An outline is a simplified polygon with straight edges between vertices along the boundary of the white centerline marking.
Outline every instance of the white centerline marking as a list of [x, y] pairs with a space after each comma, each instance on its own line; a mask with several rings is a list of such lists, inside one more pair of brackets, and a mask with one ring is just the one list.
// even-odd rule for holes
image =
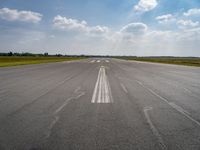
[[109, 63], [109, 60], [106, 60], [107, 63]]
[[167, 149], [166, 145], [165, 145], [163, 140], [160, 134], [156, 128], [153, 124], [148, 113], [148, 111], [152, 110], [152, 107], [145, 107], [144, 110], [144, 114], [147, 121], [153, 133], [156, 137], [159, 143], [159, 145], [162, 150], [166, 150]]
[[97, 80], [95, 86], [92, 98], [91, 103], [113, 103], [111, 91], [108, 80], [106, 74], [105, 67], [103, 66], [101, 66], [99, 71]]
[[128, 92], [125, 86], [123, 85], [125, 84], [120, 83], [121, 86], [125, 93], [129, 93]]
[[96, 61], [99, 63], [102, 61], [98, 60]]

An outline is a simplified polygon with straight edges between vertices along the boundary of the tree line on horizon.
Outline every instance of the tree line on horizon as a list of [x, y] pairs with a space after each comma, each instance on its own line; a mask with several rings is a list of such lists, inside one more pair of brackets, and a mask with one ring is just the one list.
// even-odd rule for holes
[[4, 53], [0, 52], [0, 56], [22, 56], [37, 57], [81, 57], [79, 56], [84, 57], [86, 56], [83, 55], [79, 55], [81, 56], [77, 55], [70, 55], [56, 54], [55, 55], [49, 54], [46, 52], [42, 54], [42, 53], [37, 54], [26, 52], [19, 53], [17, 52], [13, 52], [11, 51], [7, 53], [3, 52]]
[[34, 53], [24, 52], [20, 53], [16, 52], [9, 51], [11, 52], [0, 52], [0, 56], [17, 56], [21, 57], [19, 56], [28, 57], [87, 57], [85, 58], [92, 57], [96, 57], [101, 58], [105, 57], [110, 58], [115, 58], [132, 59], [137, 59], [150, 58], [154, 59], [158, 58], [167, 59], [173, 59], [190, 58], [200, 58], [198, 57], [186, 57], [170, 56], [122, 56], [114, 55], [116, 56], [112, 55], [114, 56], [108, 55], [83, 55], [85, 54], [77, 55], [68, 55], [64, 54], [66, 55], [60, 54], [48, 54], [48, 52], [36, 54]]

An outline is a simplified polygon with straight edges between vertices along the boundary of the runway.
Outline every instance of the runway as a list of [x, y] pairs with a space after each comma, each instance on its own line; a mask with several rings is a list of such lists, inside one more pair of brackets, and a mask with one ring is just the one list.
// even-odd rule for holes
[[183, 66], [121, 60], [112, 58], [92, 58], [77, 61], [53, 63], [0, 68], [0, 150], [200, 150], [200, 68]]

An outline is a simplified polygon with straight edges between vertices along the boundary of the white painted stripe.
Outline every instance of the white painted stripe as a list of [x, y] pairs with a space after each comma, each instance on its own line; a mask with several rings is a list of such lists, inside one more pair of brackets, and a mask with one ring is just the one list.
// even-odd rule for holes
[[109, 63], [109, 60], [106, 60], [107, 63]]
[[152, 110], [152, 107], [145, 107], [144, 110], [145, 117], [153, 133], [156, 137], [159, 143], [159, 145], [162, 150], [166, 150], [167, 149], [166, 145], [165, 145], [161, 135], [160, 134], [156, 128], [153, 124], [149, 116], [148, 111]]
[[102, 101], [101, 99], [102, 103], [105, 103], [105, 91], [106, 93], [105, 88], [106, 81], [105, 78], [105, 69], [103, 69], [103, 73], [102, 84], [103, 85], [102, 88]]
[[[101, 103], [102, 95], [101, 96], [102, 88], [102, 80], [103, 76], [102, 75], [102, 71], [101, 72], [99, 86], [98, 96], [98, 100], [97, 103]], [[100, 69], [102, 70], [102, 68]]]
[[107, 77], [106, 76], [107, 83], [108, 95], [109, 99], [109, 103], [113, 103], [114, 102], [113, 99], [110, 85], [109, 84]]
[[95, 88], [93, 94], [92, 101], [90, 102], [95, 103], [95, 101], [97, 93], [99, 81], [100, 80], [101, 68], [100, 69], [98, 75], [97, 82], [96, 80]]
[[97, 80], [95, 86], [92, 98], [91, 103], [110, 103], [114, 102], [112, 100], [112, 96], [108, 80], [106, 74], [105, 67], [103, 66], [101, 66], [99, 72]]
[[110, 95], [109, 93], [110, 97], [110, 102], [113, 103], [114, 102], [113, 99], [111, 92], [111, 88], [109, 84], [109, 81], [108, 83], [109, 87], [108, 85], [109, 91]]
[[200, 122], [195, 119], [189, 115], [191, 114], [179, 106], [171, 102], [170, 102], [165, 98], [161, 96], [149, 88], [145, 86], [142, 84], [140, 84], [142, 82], [139, 83], [139, 81], [137, 81], [142, 87], [146, 88], [148, 91], [157, 97], [165, 102], [174, 109], [180, 113], [191, 121], [195, 123], [196, 125], [200, 126]]
[[[105, 103], [109, 103], [110, 102], [109, 95], [109, 90], [107, 82], [105, 85], [105, 95], [106, 95], [105, 99]], [[106, 78], [106, 80], [107, 80], [107, 79]]]
[[96, 60], [93, 60], [89, 62], [93, 63], [96, 62], [94, 61]]
[[99, 63], [102, 61], [98, 60], [96, 61]]
[[109, 94], [110, 94], [109, 90], [108, 81], [105, 73], [105, 69], [104, 71], [104, 75], [105, 81], [104, 87], [105, 93], [105, 103], [110, 103], [111, 101], [110, 102], [110, 98]]

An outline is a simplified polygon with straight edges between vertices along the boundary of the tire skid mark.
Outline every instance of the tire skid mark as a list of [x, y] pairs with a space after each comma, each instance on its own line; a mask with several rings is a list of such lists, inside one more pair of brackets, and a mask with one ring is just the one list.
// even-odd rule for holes
[[73, 76], [72, 76], [70, 77], [69, 77], [64, 80], [60, 82], [53, 88], [48, 90], [44, 93], [43, 93], [31, 101], [31, 102], [24, 105], [15, 111], [10, 113], [10, 114], [7, 115], [9, 116], [13, 116], [24, 110], [26, 108], [30, 106], [40, 100], [40, 98], [41, 98], [54, 90], [59, 86], [63, 84], [67, 81], [73, 78]]
[[39, 98], [41, 98], [46, 95], [50, 93], [56, 89], [60, 86], [67, 82], [68, 81], [80, 75], [80, 72], [76, 74], [66, 78], [62, 81], [57, 84], [52, 88], [48, 90], [44, 93], [43, 93], [34, 99], [29, 103], [23, 105], [23, 106], [16, 110], [12, 112], [7, 115], [8, 117], [12, 117], [24, 110], [25, 108], [29, 107], [35, 103], [41, 99]]
[[73, 94], [75, 95], [69, 98], [59, 107], [53, 112], [53, 118], [54, 118], [52, 122], [50, 124], [48, 128], [48, 131], [45, 138], [49, 138], [51, 135], [52, 130], [55, 125], [59, 120], [60, 118], [59, 113], [64, 109], [67, 104], [69, 104], [70, 101], [79, 99], [81, 97], [85, 95], [85, 92], [80, 92], [81, 88], [82, 87], [79, 87], [75, 89]]
[[[187, 118], [194, 123], [200, 127], [200, 122], [192, 117], [190, 113], [181, 107], [172, 102], [171, 102], [165, 98], [161, 96], [148, 87], [146, 86], [141, 82], [137, 80], [133, 80], [135, 81], [141, 86], [147, 90], [152, 94], [162, 100], [170, 106], [175, 110]], [[125, 79], [132, 82], [134, 81], [128, 78], [120, 77], [117, 78], [121, 79]]]
[[125, 93], [128, 93], [128, 91], [125, 86], [124, 84], [120, 83], [120, 85]]
[[149, 124], [150, 128], [151, 128], [152, 132], [156, 137], [160, 147], [162, 150], [167, 150], [167, 148], [162, 138], [162, 137], [159, 132], [156, 128], [152, 122], [148, 113], [148, 111], [150, 111], [154, 108], [150, 107], [144, 107], [143, 111], [144, 109], [144, 114], [148, 124]]
[[144, 88], [146, 89], [152, 94], [162, 100], [170, 106], [175, 110], [187, 118], [194, 123], [200, 127], [200, 122], [193, 118], [190, 114], [190, 113], [185, 110], [181, 107], [172, 102], [170, 102], [165, 98], [161, 96], [149, 88], [145, 86], [143, 85], [145, 84], [141, 84], [141, 82], [136, 80], [136, 82]]

